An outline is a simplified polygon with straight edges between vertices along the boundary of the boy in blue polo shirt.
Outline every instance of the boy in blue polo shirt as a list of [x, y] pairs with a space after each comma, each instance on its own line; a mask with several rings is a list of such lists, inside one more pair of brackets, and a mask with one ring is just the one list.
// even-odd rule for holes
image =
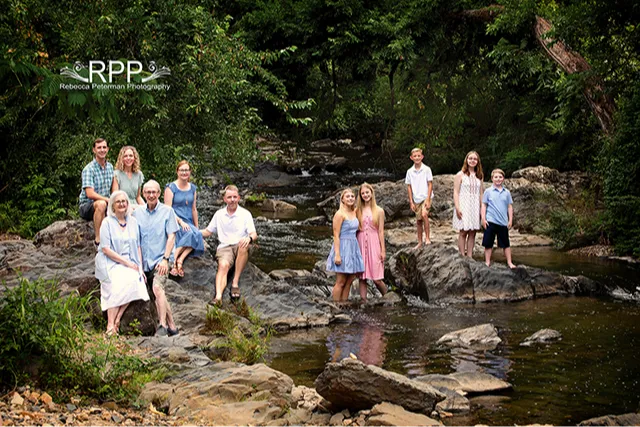
[[497, 235], [498, 247], [503, 248], [507, 263], [510, 268], [516, 268], [512, 261], [508, 230], [512, 227], [513, 219], [513, 202], [511, 194], [507, 189], [502, 186], [504, 179], [504, 172], [500, 169], [494, 169], [491, 174], [493, 186], [484, 192], [482, 200], [482, 206], [481, 213], [482, 223], [485, 229], [482, 244], [485, 249], [485, 262], [487, 266], [490, 266], [493, 244]]

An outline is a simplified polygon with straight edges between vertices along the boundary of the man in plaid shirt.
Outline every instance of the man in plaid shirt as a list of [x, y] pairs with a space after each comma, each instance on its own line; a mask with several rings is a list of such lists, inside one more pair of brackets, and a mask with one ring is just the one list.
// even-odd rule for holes
[[79, 197], [79, 213], [82, 218], [88, 221], [93, 220], [94, 224], [95, 238], [95, 245], [98, 246], [100, 242], [100, 227], [107, 211], [107, 207], [114, 174], [114, 169], [111, 163], [107, 162], [108, 145], [106, 139], [99, 138], [94, 141], [92, 150], [95, 156], [94, 160], [84, 167], [82, 174], [82, 190]]

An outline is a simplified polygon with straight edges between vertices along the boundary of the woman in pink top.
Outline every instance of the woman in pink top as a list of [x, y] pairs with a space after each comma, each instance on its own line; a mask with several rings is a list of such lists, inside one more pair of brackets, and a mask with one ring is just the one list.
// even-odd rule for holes
[[359, 275], [359, 290], [362, 301], [366, 303], [367, 293], [367, 279], [373, 280], [377, 288], [383, 296], [387, 293], [387, 288], [383, 281], [384, 277], [384, 262], [386, 254], [384, 235], [384, 226], [385, 214], [383, 209], [377, 206], [373, 187], [367, 183], [363, 183], [359, 189], [356, 211], [356, 216], [359, 222], [359, 229], [357, 233], [357, 239], [363, 258], [365, 267], [365, 271]]

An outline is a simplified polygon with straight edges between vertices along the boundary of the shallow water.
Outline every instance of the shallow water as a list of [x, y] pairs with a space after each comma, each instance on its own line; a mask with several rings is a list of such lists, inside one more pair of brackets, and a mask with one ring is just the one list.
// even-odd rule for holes
[[[469, 305], [444, 307], [432, 306], [416, 301], [412, 306], [360, 309], [353, 310], [354, 323], [318, 330], [302, 331], [274, 338], [268, 360], [269, 365], [292, 376], [295, 383], [311, 386], [327, 362], [340, 359], [352, 352], [365, 362], [413, 377], [430, 373], [446, 374], [457, 371], [484, 371], [513, 384], [513, 390], [502, 394], [502, 398], [473, 398], [471, 415], [454, 417], [445, 421], [450, 425], [486, 424], [501, 425], [539, 423], [561, 425], [574, 424], [591, 417], [637, 411], [640, 400], [640, 367], [637, 347], [640, 343], [640, 305], [586, 297], [553, 297], [516, 303]], [[498, 326], [503, 343], [494, 351], [475, 352], [440, 348], [434, 343], [445, 333], [488, 322]], [[563, 339], [557, 343], [535, 347], [520, 347], [519, 343], [542, 327], [555, 329], [563, 333]]]

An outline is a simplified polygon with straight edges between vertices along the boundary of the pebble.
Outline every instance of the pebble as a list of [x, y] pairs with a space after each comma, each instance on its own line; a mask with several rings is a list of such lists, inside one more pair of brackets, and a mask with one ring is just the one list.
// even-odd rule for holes
[[75, 405], [71, 404], [66, 404], [66, 407], [69, 412], [72, 412], [76, 410], [78, 408]]
[[14, 393], [11, 400], [11, 405], [17, 405], [15, 406], [23, 405], [24, 401], [24, 400], [20, 394], [16, 392], [14, 392]]
[[117, 424], [120, 424], [123, 420], [123, 419], [120, 415], [116, 414], [113, 414], [111, 417], [112, 421]]

